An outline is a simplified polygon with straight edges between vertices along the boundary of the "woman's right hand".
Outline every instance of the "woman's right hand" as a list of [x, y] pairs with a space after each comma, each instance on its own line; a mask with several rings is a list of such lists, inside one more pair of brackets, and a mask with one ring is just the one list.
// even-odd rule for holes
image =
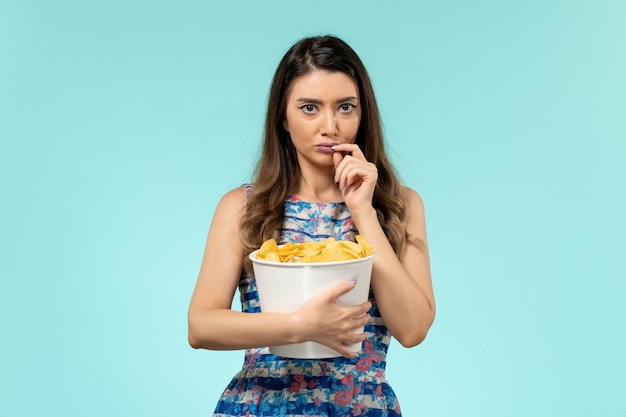
[[351, 358], [356, 357], [358, 353], [349, 349], [350, 345], [361, 342], [366, 339], [366, 334], [362, 332], [355, 334], [355, 330], [359, 329], [369, 322], [370, 318], [369, 311], [372, 305], [369, 301], [353, 306], [342, 306], [337, 303], [338, 298], [352, 290], [356, 284], [349, 281], [345, 281], [336, 284], [309, 300], [304, 306], [294, 313], [301, 326], [305, 340], [319, 343], [337, 351], [344, 356]]

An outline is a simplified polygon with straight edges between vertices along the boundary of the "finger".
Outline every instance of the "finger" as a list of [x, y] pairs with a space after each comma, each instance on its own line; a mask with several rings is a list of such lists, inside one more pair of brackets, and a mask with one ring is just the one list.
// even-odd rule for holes
[[354, 320], [354, 329], [359, 329], [363, 327], [369, 323], [371, 319], [371, 317], [368, 313], [364, 315], [359, 317]]
[[333, 349], [337, 350], [344, 356], [351, 358], [358, 356], [360, 349], [356, 351], [352, 349], [352, 345], [362, 342], [367, 339], [367, 335], [364, 333], [357, 333], [359, 334], [354, 334], [345, 338], [345, 340], [339, 345], [341, 346]]
[[353, 160], [351, 155], [345, 155], [340, 152], [335, 152], [333, 155], [333, 162], [335, 165], [335, 182], [339, 184], [341, 190], [345, 184], [344, 178], [346, 169], [350, 166]]
[[326, 297], [330, 300], [335, 301], [341, 296], [347, 293], [353, 289], [356, 285], [356, 281], [344, 281], [334, 284], [326, 293]]
[[343, 159], [343, 154], [340, 152], [338, 151], [333, 153], [333, 163], [336, 170]]
[[349, 152], [354, 156], [365, 159], [364, 155], [359, 146], [355, 144], [343, 143], [345, 144], [341, 144], [333, 146], [332, 149], [336, 151], [343, 152]]
[[347, 168], [345, 172], [342, 177], [343, 177], [343, 188], [359, 183], [362, 179], [362, 174], [359, 166], [352, 166]]
[[356, 183], [360, 183], [360, 180], [364, 180], [377, 177], [377, 170], [374, 164], [369, 163], [365, 160], [360, 160], [353, 156], [343, 156], [343, 159], [336, 168], [335, 174], [341, 182], [342, 187]]
[[351, 155], [345, 155], [339, 165], [336, 167], [336, 171], [335, 175], [337, 176], [340, 187], [341, 190], [354, 183], [356, 177], [359, 177], [359, 170], [360, 162]]
[[352, 309], [353, 317], [357, 318], [362, 316], [368, 314], [372, 306], [372, 304], [368, 301], [365, 302], [351, 307], [350, 308]]
[[343, 345], [351, 345], [353, 344], [362, 342], [367, 339], [367, 334], [364, 332], [353, 332], [346, 336], [344, 342], [343, 340]]
[[354, 351], [343, 345], [339, 346], [334, 348], [334, 349], [344, 356], [348, 358], [354, 358], [358, 356], [358, 352]]

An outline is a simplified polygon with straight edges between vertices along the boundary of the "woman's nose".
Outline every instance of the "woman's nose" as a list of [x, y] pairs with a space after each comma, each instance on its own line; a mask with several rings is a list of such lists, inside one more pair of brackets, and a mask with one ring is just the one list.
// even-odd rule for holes
[[338, 132], [338, 128], [337, 123], [336, 116], [334, 112], [328, 111], [329, 112], [324, 112], [321, 118], [320, 123], [321, 123], [320, 130], [323, 135], [331, 136], [335, 136]]

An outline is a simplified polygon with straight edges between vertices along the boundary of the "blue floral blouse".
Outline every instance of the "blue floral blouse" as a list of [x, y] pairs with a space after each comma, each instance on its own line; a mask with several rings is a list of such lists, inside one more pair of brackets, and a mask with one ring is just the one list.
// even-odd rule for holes
[[[390, 341], [390, 334], [381, 317], [373, 295], [369, 292], [373, 305], [370, 312], [372, 319], [365, 327], [367, 338], [359, 355], [352, 359], [341, 357], [322, 359], [296, 359], [277, 356], [270, 353], [267, 348], [246, 349], [242, 370], [236, 374], [223, 393], [215, 409], [214, 417], [242, 416], [401, 416], [399, 404], [395, 395], [385, 378], [386, 357]], [[345, 203], [310, 203], [290, 196], [285, 203], [285, 217], [279, 244], [290, 242], [317, 241], [332, 237], [338, 240], [354, 240], [357, 233]], [[243, 312], [252, 313], [261, 312], [254, 277], [242, 271], [239, 287]]]

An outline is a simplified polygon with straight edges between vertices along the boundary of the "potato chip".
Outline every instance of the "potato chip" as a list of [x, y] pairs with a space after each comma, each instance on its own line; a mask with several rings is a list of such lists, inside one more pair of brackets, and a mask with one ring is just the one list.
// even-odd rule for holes
[[256, 257], [259, 259], [262, 259], [270, 261], [281, 262], [278, 253], [278, 247], [277, 242], [273, 239], [269, 239], [264, 242], [259, 250]]
[[348, 254], [349, 254], [355, 259], [362, 257], [361, 254], [361, 249], [359, 244], [351, 241], [339, 241], [339, 243], [344, 251]]
[[361, 249], [361, 255], [362, 257], [366, 257], [374, 254], [374, 249], [369, 243], [363, 236], [358, 235], [357, 234], [356, 239]]
[[344, 240], [336, 240], [332, 237], [321, 241], [297, 243], [290, 242], [279, 247], [274, 239], [270, 239], [264, 242], [256, 255], [257, 259], [261, 259], [276, 262], [308, 263], [315, 262], [331, 262], [357, 259], [369, 256], [374, 253], [374, 249], [363, 236], [358, 235], [355, 242]]

